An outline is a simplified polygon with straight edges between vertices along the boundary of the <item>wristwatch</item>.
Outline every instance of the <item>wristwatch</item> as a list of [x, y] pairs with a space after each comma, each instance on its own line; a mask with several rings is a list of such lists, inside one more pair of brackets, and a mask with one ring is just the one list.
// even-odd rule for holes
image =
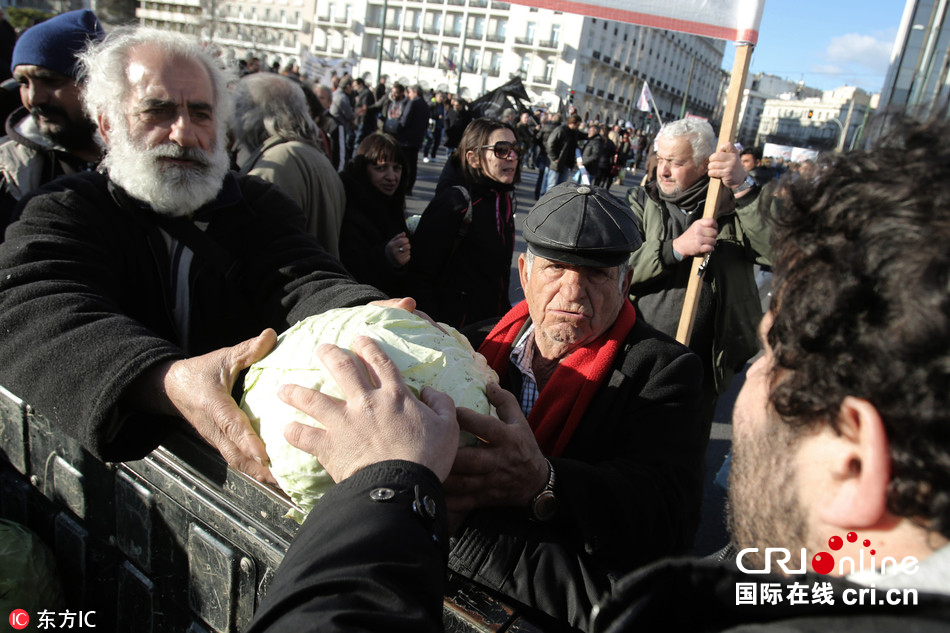
[[745, 180], [736, 187], [730, 189], [735, 194], [741, 193], [751, 188], [756, 185], [756, 183], [752, 176], [747, 174]]
[[555, 472], [553, 466], [547, 458], [546, 460], [549, 470], [549, 475], [548, 480], [544, 487], [534, 498], [531, 503], [530, 509], [532, 518], [537, 521], [544, 522], [549, 521], [556, 513], [558, 504], [557, 499], [554, 493], [555, 479]]

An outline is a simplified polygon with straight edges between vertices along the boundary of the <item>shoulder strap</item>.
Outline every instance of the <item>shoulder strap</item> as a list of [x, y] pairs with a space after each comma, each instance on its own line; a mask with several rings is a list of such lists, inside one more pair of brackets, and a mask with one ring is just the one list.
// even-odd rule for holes
[[457, 234], [456, 247], [458, 242], [465, 237], [472, 221], [473, 211], [471, 196], [467, 188], [461, 185], [454, 185], [455, 189], [459, 190], [466, 202], [467, 208], [464, 214]]

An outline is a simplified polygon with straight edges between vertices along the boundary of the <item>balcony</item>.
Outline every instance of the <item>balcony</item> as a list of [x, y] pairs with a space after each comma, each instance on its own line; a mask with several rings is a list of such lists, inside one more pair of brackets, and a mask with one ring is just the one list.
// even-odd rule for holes
[[371, 16], [367, 16], [365, 23], [365, 27], [370, 28], [381, 28], [382, 22], [379, 17]]
[[488, 0], [469, 0], [469, 6], [476, 8], [488, 8]]
[[433, 35], [439, 35], [441, 32], [441, 28], [436, 26], [425, 26], [422, 31], [424, 34]]
[[594, 87], [591, 85], [587, 85], [589, 86], [585, 86], [585, 92], [588, 94], [594, 94]]
[[485, 72], [488, 76], [493, 77], [499, 77], [500, 75], [500, 67], [495, 67], [497, 68], [489, 68], [485, 70]]
[[559, 46], [559, 41], [556, 39], [551, 39], [549, 40], [543, 40], [538, 42], [538, 47], [541, 48], [557, 49]]
[[603, 98], [604, 96], [605, 91], [602, 89], [600, 89], [596, 91], [596, 96], [599, 97]]
[[461, 36], [462, 32], [461, 29], [446, 29], [444, 35], [448, 37], [453, 37], [457, 38]]
[[481, 41], [483, 38], [485, 32], [479, 32], [475, 30], [467, 30], [465, 35], [466, 39], [470, 40], [474, 40]]
[[536, 76], [532, 78], [532, 83], [546, 85], [550, 85], [552, 81], [552, 76], [547, 75], [545, 76]]
[[485, 37], [486, 42], [499, 43], [503, 43], [506, 41], [506, 37], [504, 34], [494, 33], [488, 33]]
[[533, 37], [521, 36], [523, 37], [514, 37], [514, 44], [517, 46], [522, 46], [533, 47]]
[[595, 59], [599, 60], [601, 59], [601, 55], [600, 51], [593, 51], [591, 56]]

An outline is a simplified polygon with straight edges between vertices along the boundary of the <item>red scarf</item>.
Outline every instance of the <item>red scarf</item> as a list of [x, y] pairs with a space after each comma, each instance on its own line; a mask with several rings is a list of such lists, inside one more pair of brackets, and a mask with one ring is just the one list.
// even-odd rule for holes
[[[562, 361], [540, 393], [528, 419], [542, 453], [554, 457], [560, 456], [564, 451], [594, 395], [609, 374], [614, 361], [636, 320], [636, 310], [629, 301], [625, 301], [613, 326], [604, 334], [585, 346], [575, 349]], [[478, 350], [503, 380], [510, 360], [510, 354], [519, 333], [529, 317], [527, 302], [522, 301], [508, 312], [493, 329]]]

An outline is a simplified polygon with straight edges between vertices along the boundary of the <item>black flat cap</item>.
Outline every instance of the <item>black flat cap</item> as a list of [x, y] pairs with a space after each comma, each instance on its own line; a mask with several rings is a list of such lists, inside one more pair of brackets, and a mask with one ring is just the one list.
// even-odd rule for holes
[[621, 265], [642, 242], [632, 211], [602, 188], [567, 182], [550, 189], [533, 207], [524, 222], [523, 235], [533, 253], [543, 258], [573, 265], [600, 267], [604, 268]]

